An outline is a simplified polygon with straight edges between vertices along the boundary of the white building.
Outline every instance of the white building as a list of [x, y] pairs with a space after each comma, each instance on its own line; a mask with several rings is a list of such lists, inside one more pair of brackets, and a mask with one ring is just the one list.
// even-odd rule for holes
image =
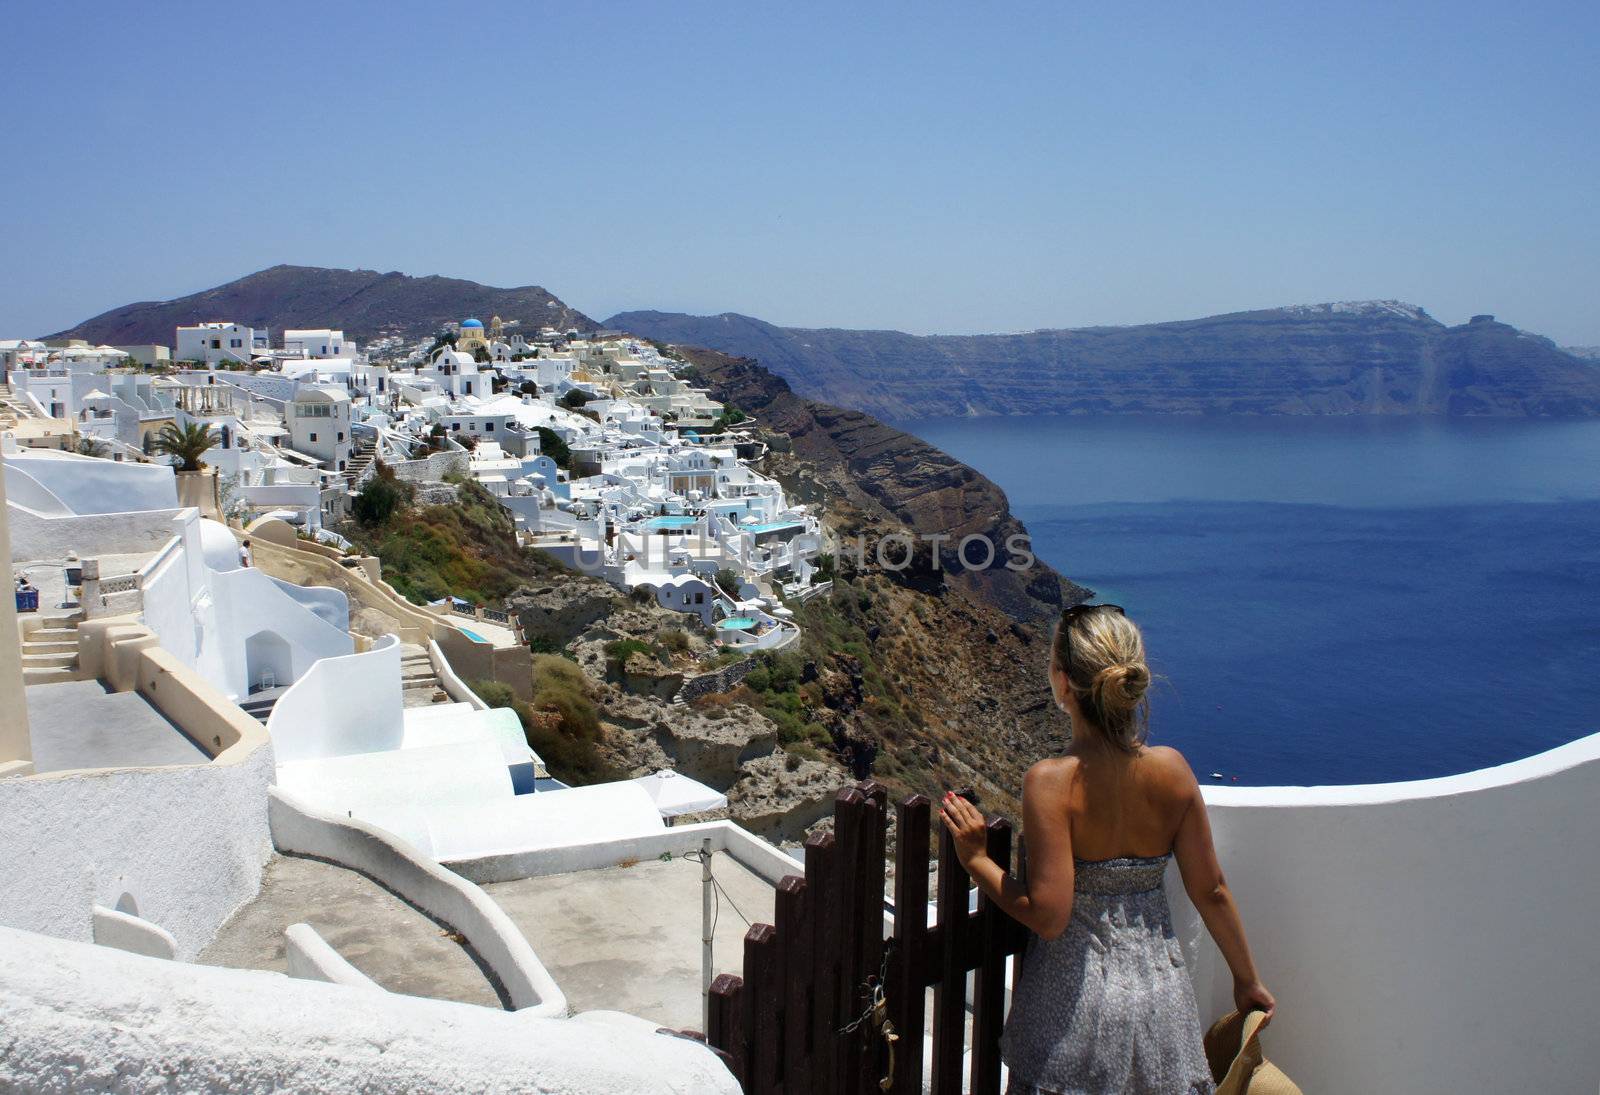
[[286, 409], [289, 434], [289, 446], [296, 451], [317, 458], [328, 471], [343, 472], [346, 468], [352, 447], [350, 420], [350, 397], [344, 389], [330, 386], [320, 387], [311, 386], [298, 389]]
[[342, 330], [325, 329], [286, 329], [283, 333], [283, 348], [287, 353], [307, 358], [331, 358], [356, 355], [357, 347], [355, 341], [347, 339]]
[[256, 358], [269, 355], [270, 351], [267, 331], [232, 322], [208, 322], [193, 326], [177, 328], [175, 356], [177, 360], [202, 362], [208, 365], [230, 362], [248, 364]]

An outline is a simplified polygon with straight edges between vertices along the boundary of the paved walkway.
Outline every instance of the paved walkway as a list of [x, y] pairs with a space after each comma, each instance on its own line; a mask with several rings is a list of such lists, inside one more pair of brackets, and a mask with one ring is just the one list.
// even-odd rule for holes
[[112, 693], [97, 679], [28, 685], [25, 689], [35, 770], [41, 773], [90, 768], [203, 764], [210, 758], [138, 692]]
[[198, 959], [202, 964], [286, 972], [284, 929], [297, 922], [309, 923], [347, 961], [392, 992], [498, 1007], [503, 1003], [467, 947], [451, 938], [438, 923], [359, 873], [316, 860], [275, 854], [266, 866], [259, 895], [233, 915]]
[[[638, 1015], [675, 1029], [701, 1029], [701, 866], [694, 861], [648, 861], [637, 865], [488, 884], [484, 888], [518, 926], [566, 996], [573, 1010], [614, 1009]], [[724, 853], [713, 857], [713, 873], [742, 913], [753, 922], [773, 922], [775, 888]], [[714, 973], [742, 971], [745, 922], [723, 896], [714, 939]]]

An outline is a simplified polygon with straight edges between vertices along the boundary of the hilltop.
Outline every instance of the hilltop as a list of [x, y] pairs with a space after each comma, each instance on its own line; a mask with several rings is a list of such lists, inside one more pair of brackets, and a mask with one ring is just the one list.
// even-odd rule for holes
[[1418, 307], [1393, 300], [1283, 307], [1138, 326], [1044, 330], [1017, 334], [917, 336], [896, 331], [787, 328], [731, 312], [711, 317], [635, 310], [611, 316], [605, 325], [673, 344], [697, 345], [758, 359], [806, 396], [894, 420], [960, 415], [1127, 413], [1296, 415], [1323, 414], [1550, 416], [1600, 416], [1600, 367], [1550, 342], [1485, 316], [1459, 326], [1445, 326]]
[[437, 275], [415, 277], [400, 273], [279, 265], [216, 287], [172, 300], [129, 304], [103, 313], [47, 338], [81, 338], [97, 344], [127, 345], [145, 343], [172, 345], [176, 326], [224, 319], [262, 328], [340, 328], [360, 342], [391, 334], [415, 340], [435, 334], [444, 324], [472, 316], [519, 321], [524, 328], [595, 329], [595, 322], [538, 286], [499, 288]]

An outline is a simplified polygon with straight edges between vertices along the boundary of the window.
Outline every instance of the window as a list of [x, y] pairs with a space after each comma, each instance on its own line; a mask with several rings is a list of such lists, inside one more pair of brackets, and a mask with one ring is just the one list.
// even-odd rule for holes
[[459, 432], [461, 426], [460, 422], [453, 422], [452, 425], [452, 430], [458, 432]]
[[235, 338], [230, 340], [230, 348], [240, 348], [242, 345], [242, 339]]
[[339, 431], [337, 434], [337, 440], [342, 443], [345, 439], [345, 435], [343, 431]]
[[309, 434], [309, 442], [313, 443], [317, 442], [317, 433], [313, 432]]
[[493, 432], [495, 428], [495, 424], [492, 421], [485, 423], [485, 432]]
[[307, 418], [327, 418], [332, 417], [332, 405], [328, 403], [302, 403], [296, 405], [296, 417]]
[[210, 342], [210, 348], [215, 349], [221, 349], [221, 344], [220, 339], [212, 339]]

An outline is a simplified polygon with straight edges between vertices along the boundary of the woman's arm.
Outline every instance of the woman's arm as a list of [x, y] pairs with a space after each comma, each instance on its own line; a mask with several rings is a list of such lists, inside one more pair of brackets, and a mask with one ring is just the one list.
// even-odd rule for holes
[[1066, 807], [1066, 782], [1064, 776], [1036, 765], [1025, 775], [1023, 799], [1024, 823], [1029, 852], [1026, 886], [988, 856], [985, 818], [970, 802], [950, 791], [941, 804], [941, 819], [952, 834], [961, 863], [981, 891], [1003, 911], [1046, 940], [1057, 938], [1068, 927], [1073, 903], [1074, 869]]
[[1275, 1010], [1275, 999], [1262, 983], [1252, 957], [1237, 906], [1221, 870], [1214, 846], [1206, 807], [1197, 781], [1185, 762], [1181, 767], [1187, 784], [1188, 804], [1174, 840], [1174, 853], [1186, 891], [1233, 974], [1235, 1003], [1240, 1011], [1265, 1010], [1269, 1022]]

